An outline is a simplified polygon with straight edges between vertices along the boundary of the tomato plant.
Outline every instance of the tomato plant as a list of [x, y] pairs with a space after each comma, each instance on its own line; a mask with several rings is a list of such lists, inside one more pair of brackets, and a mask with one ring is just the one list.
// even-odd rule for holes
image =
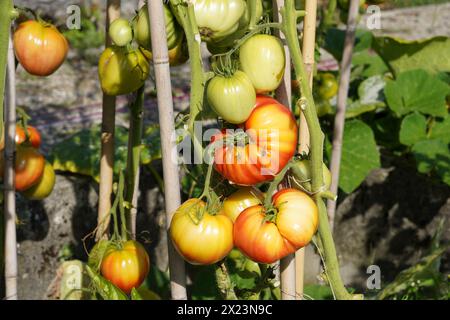
[[251, 81], [244, 72], [238, 70], [229, 76], [226, 75], [217, 75], [209, 82], [206, 93], [207, 99], [210, 105], [216, 113], [226, 121], [235, 124], [239, 124], [245, 122], [250, 115], [255, 105], [256, 99], [256, 94]]
[[136, 49], [129, 50], [125, 48], [114, 46], [105, 49], [100, 57], [98, 69], [102, 90], [107, 94], [113, 96], [127, 94], [133, 92], [143, 85], [149, 74], [149, 64], [145, 57], [140, 50]]
[[272, 35], [258, 34], [245, 41], [243, 45], [240, 47], [239, 54], [240, 67], [249, 77], [255, 88], [257, 93], [266, 93], [275, 90], [280, 84], [283, 78], [285, 67], [285, 52], [280, 40]]
[[244, 187], [240, 188], [225, 199], [223, 203], [222, 214], [225, 214], [227, 216], [234, 222], [242, 211], [249, 207], [260, 204], [263, 198], [263, 195], [259, 189], [251, 187]]
[[193, 198], [183, 203], [177, 210], [172, 218], [169, 231], [172, 241], [176, 249], [185, 260], [192, 264], [206, 265], [215, 263], [221, 260], [230, 252], [233, 247], [233, 224], [230, 218], [224, 215], [213, 215], [207, 211], [207, 206], [205, 202], [199, 199]]
[[48, 76], [57, 70], [64, 61], [69, 47], [66, 39], [57, 29], [54, 25], [41, 21], [30, 20], [21, 23], [14, 33], [13, 41], [16, 58], [28, 73], [39, 76]]
[[[261, 182], [268, 181], [284, 167], [296, 152], [298, 128], [295, 119], [289, 109], [274, 99], [266, 96], [258, 95], [256, 99], [256, 104], [250, 116], [244, 124], [244, 126], [250, 142], [244, 145], [240, 144], [235, 145], [225, 144], [221, 147], [216, 149], [214, 157], [215, 168], [220, 174], [233, 183], [240, 185], [254, 185]], [[226, 133], [213, 137], [213, 141], [228, 138]]]
[[108, 280], [123, 291], [128, 294], [131, 292], [132, 288], [138, 288], [142, 283], [148, 274], [150, 266], [149, 257], [144, 247], [138, 242], [133, 240], [130, 240], [120, 244], [117, 248], [110, 248], [106, 251], [101, 263], [101, 274]]
[[245, 255], [256, 262], [265, 263], [272, 263], [305, 246], [310, 242], [318, 227], [318, 210], [316, 205], [312, 199], [306, 194], [296, 189], [283, 189], [273, 196], [273, 206], [276, 214], [268, 213], [264, 206], [260, 205], [252, 206], [244, 210], [238, 217], [235, 222], [233, 231], [235, 246], [241, 250]]
[[50, 195], [54, 187], [56, 179], [55, 174], [53, 167], [50, 163], [46, 161], [43, 172], [41, 176], [38, 181], [34, 185], [22, 192], [25, 197], [30, 200], [42, 200]]
[[[35, 148], [26, 146], [21, 146], [17, 146], [15, 161], [15, 189], [18, 191], [23, 191], [29, 188], [38, 182], [40, 178], [43, 173], [45, 164], [45, 159]], [[3, 151], [0, 154], [0, 170], [2, 173], [5, 167]]]
[[109, 28], [109, 35], [113, 43], [118, 46], [125, 46], [131, 42], [133, 38], [133, 31], [127, 19], [122, 18], [118, 18], [112, 22]]

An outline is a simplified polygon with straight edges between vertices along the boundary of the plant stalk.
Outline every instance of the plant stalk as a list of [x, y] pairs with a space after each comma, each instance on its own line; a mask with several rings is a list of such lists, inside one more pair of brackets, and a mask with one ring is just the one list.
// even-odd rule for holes
[[[17, 253], [16, 224], [16, 210], [15, 187], [15, 145], [16, 123], [16, 102], [15, 79], [15, 61], [12, 40], [12, 35], [9, 41], [7, 63], [6, 92], [6, 102], [4, 106], [5, 120], [5, 147], [4, 151], [5, 166], [3, 174], [4, 187], [5, 243], [5, 276], [6, 300], [17, 300], [17, 278], [18, 274]], [[6, 32], [9, 36], [10, 31]]]
[[[292, 54], [292, 60], [295, 70], [296, 77], [300, 85], [300, 93], [301, 97], [298, 102], [301, 110], [305, 115], [310, 134], [310, 149], [312, 176], [312, 191], [315, 192], [319, 190], [323, 184], [322, 166], [323, 162], [323, 143], [324, 135], [321, 130], [305, 66], [302, 60], [301, 50], [297, 36], [297, 20], [294, 0], [286, 0], [285, 5], [281, 10], [283, 21], [284, 31], [289, 49]], [[335, 248], [330, 229], [325, 205], [320, 195], [316, 194], [314, 197], [319, 210], [319, 228], [318, 232], [323, 244], [324, 259], [324, 263], [328, 271], [330, 285], [335, 293], [337, 299], [352, 299], [352, 297], [347, 291], [342, 281], [339, 271], [339, 267]]]
[[[102, 113], [101, 146], [100, 171], [99, 196], [98, 214], [97, 223], [96, 241], [103, 239], [107, 239], [109, 235], [109, 228], [113, 179], [114, 155], [115, 112], [116, 102], [116, 97], [103, 94]], [[106, 30], [105, 34], [106, 40], [106, 47], [111, 44], [108, 34], [109, 25], [116, 19], [120, 17], [120, 0], [107, 0]]]
[[[316, 30], [317, 0], [305, 0], [305, 10], [307, 13], [304, 19], [303, 28], [302, 50], [303, 54], [303, 61], [311, 90], [312, 90], [315, 61], [315, 46]], [[303, 299], [303, 294], [305, 266], [305, 253], [306, 248], [301, 248], [295, 253], [296, 263], [296, 299], [300, 300]], [[306, 119], [304, 113], [300, 111], [299, 124], [299, 146], [298, 150], [300, 154], [307, 153], [309, 152], [310, 136]]]
[[[341, 70], [339, 82], [339, 88], [337, 98], [337, 105], [334, 123], [334, 127], [330, 168], [332, 179], [330, 190], [332, 193], [337, 194], [339, 182], [339, 177], [342, 149], [342, 144], [344, 132], [346, 107], [350, 81], [351, 67], [351, 63], [355, 38], [356, 19], [357, 19], [359, 7], [359, 0], [350, 0], [349, 12], [343, 54], [340, 69]], [[331, 230], [333, 230], [336, 208], [336, 201], [328, 200], [327, 205]]]
[[[176, 146], [175, 141], [171, 138], [175, 131], [174, 120], [172, 92], [166, 35], [163, 6], [162, 1], [148, 1], [148, 7], [150, 22], [150, 26], [153, 55], [153, 62], [155, 75], [160, 128], [165, 194], [166, 228], [169, 229], [173, 214], [180, 205], [181, 201], [180, 190], [180, 185], [178, 173], [179, 169], [178, 164], [172, 157], [172, 153]], [[185, 265], [184, 261], [174, 248], [172, 242], [168, 239], [169, 267], [172, 299], [177, 300], [187, 300]], [[166, 238], [170, 239], [169, 234]]]
[[127, 226], [128, 231], [132, 239], [136, 239], [136, 226], [137, 204], [139, 185], [140, 163], [140, 159], [142, 147], [143, 115], [144, 93], [144, 85], [138, 89], [135, 96], [135, 101], [130, 106], [130, 120], [128, 142], [128, 149], [126, 173], [126, 183], [125, 200], [127, 204], [126, 210]]

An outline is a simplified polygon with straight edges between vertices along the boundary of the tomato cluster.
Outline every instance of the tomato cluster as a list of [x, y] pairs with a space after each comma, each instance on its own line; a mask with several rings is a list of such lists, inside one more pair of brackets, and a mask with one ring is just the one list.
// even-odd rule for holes
[[[52, 166], [38, 150], [41, 143], [41, 136], [37, 129], [31, 126], [26, 126], [26, 128], [21, 125], [16, 125], [16, 130], [15, 141], [16, 145], [15, 166], [15, 189], [20, 192], [27, 198], [31, 200], [41, 200], [49, 196], [52, 191], [55, 184], [55, 173]], [[4, 151], [0, 152], [0, 171], [3, 172], [4, 166]], [[4, 147], [3, 136], [0, 145], [2, 151]]]
[[[200, 197], [188, 199], [176, 210], [171, 221], [169, 233], [175, 248], [184, 259], [192, 264], [206, 265], [221, 261], [235, 248], [256, 263], [272, 263], [309, 244], [318, 227], [318, 208], [312, 198], [310, 159], [296, 157], [298, 142], [298, 127], [294, 115], [288, 107], [271, 97], [282, 81], [286, 67], [285, 49], [278, 38], [270, 34], [248, 33], [250, 18], [246, 1], [199, 0], [192, 1], [202, 40], [207, 43], [208, 50], [212, 53], [211, 66], [214, 76], [207, 82], [205, 94], [207, 103], [222, 121], [222, 129], [212, 137], [208, 150], [212, 152], [214, 169], [222, 178], [237, 189], [221, 201], [208, 193], [209, 183]], [[336, 94], [337, 86], [328, 75], [323, 75], [319, 93], [325, 99], [329, 99]], [[288, 172], [283, 188], [273, 194], [264, 194], [261, 190], [277, 176]], [[330, 180], [329, 172], [324, 164], [323, 172], [325, 177], [324, 188], [329, 188]], [[256, 17], [257, 23], [262, 14], [262, 2], [257, 0]]]

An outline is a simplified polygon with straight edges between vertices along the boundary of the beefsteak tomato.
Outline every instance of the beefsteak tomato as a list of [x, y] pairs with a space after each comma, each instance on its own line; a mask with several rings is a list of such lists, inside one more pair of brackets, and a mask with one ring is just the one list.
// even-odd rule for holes
[[246, 2], [242, 0], [191, 0], [194, 6], [195, 16], [199, 29], [200, 33], [205, 41], [217, 40], [233, 33], [238, 30], [240, 20], [245, 12], [246, 6]]
[[[151, 51], [151, 43], [150, 24], [150, 20], [148, 10], [148, 5], [142, 6], [137, 15], [134, 24], [134, 34], [136, 42], [142, 47], [146, 49]], [[166, 33], [167, 43], [169, 51], [174, 48], [180, 41], [183, 37], [183, 32], [181, 28], [167, 5], [164, 5], [164, 13]]]
[[[22, 146], [17, 146], [15, 161], [15, 189], [18, 191], [23, 191], [29, 188], [38, 182], [44, 170], [45, 162], [43, 155], [38, 152], [35, 148], [27, 146]], [[0, 172], [4, 172], [4, 153], [0, 151]], [[3, 175], [1, 175], [1, 179], [3, 179]]]
[[253, 84], [257, 93], [266, 93], [275, 90], [280, 84], [283, 78], [285, 67], [285, 52], [281, 41], [275, 36], [263, 34], [257, 34], [246, 40], [240, 48], [239, 53], [240, 68], [248, 75]]
[[54, 187], [56, 178], [55, 173], [53, 167], [50, 163], [46, 161], [43, 173], [37, 182], [37, 183], [32, 186], [21, 193], [28, 199], [31, 200], [42, 200], [50, 195]]
[[21, 23], [14, 33], [13, 41], [16, 58], [28, 73], [39, 76], [47, 76], [56, 71], [65, 60], [69, 47], [67, 40], [58, 30], [55, 26], [49, 23], [31, 20]]
[[259, 189], [251, 187], [244, 187], [240, 188], [229, 196], [223, 201], [223, 205], [221, 213], [229, 217], [234, 223], [240, 213], [249, 207], [260, 204], [262, 203], [263, 195]]
[[197, 265], [209, 265], [221, 260], [233, 249], [233, 224], [230, 218], [222, 214], [212, 215], [206, 209], [206, 203], [200, 199], [192, 198], [183, 203], [174, 214], [171, 221], [169, 233], [175, 248], [184, 259], [190, 263]]
[[[240, 185], [253, 185], [270, 180], [278, 173], [282, 170], [296, 152], [298, 129], [295, 118], [289, 109], [274, 99], [266, 96], [257, 95], [255, 107], [247, 120], [243, 125], [249, 141], [245, 144], [239, 143], [237, 145], [226, 143], [216, 149], [214, 155], [214, 165], [216, 170], [223, 176], [231, 182]], [[229, 136], [227, 132], [214, 136], [212, 140], [214, 142], [221, 139], [225, 140]]]
[[228, 77], [226, 76], [217, 75], [209, 81], [207, 88], [206, 94], [208, 102], [215, 112], [226, 121], [235, 124], [239, 124], [245, 122], [250, 115], [255, 105], [256, 99], [256, 94], [251, 81], [244, 72], [237, 70], [234, 74]]
[[272, 263], [305, 246], [310, 242], [318, 227], [318, 210], [316, 205], [312, 199], [305, 193], [298, 190], [289, 188], [277, 192], [273, 197], [273, 205], [276, 211], [276, 215], [274, 219], [267, 219], [264, 207], [261, 205], [253, 206], [246, 209], [239, 215], [234, 224], [233, 234], [236, 247], [249, 258], [256, 262], [263, 263]]
[[135, 91], [143, 85], [149, 74], [149, 64], [145, 57], [139, 49], [128, 50], [125, 48], [116, 46], [112, 46], [105, 49], [99, 59], [98, 71], [102, 89], [105, 94], [112, 96], [127, 94]]
[[150, 266], [150, 262], [149, 257], [144, 247], [137, 241], [130, 240], [121, 244], [121, 246], [116, 248], [112, 247], [106, 251], [101, 264], [101, 275], [123, 291], [128, 294], [131, 292], [132, 288], [138, 288], [146, 278], [148, 274]]

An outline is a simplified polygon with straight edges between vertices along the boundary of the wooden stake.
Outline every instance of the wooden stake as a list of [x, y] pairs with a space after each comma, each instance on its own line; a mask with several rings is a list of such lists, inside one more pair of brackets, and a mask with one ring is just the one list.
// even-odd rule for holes
[[[109, 232], [109, 227], [111, 203], [111, 199], [113, 180], [114, 154], [114, 142], [115, 120], [115, 114], [116, 100], [115, 96], [109, 96], [103, 93], [102, 118], [101, 147], [100, 174], [99, 194], [98, 217], [97, 224], [98, 228], [96, 234], [96, 240], [108, 238]], [[109, 26], [111, 22], [120, 17], [120, 0], [108, 0], [107, 4], [106, 31], [105, 35], [106, 39], [106, 46], [109, 46], [111, 42], [108, 35]]]
[[[296, 281], [295, 278], [296, 274], [295, 267], [295, 258], [294, 253], [280, 260], [281, 291], [283, 300], [295, 300], [295, 285]], [[289, 50], [286, 45], [284, 45], [286, 60], [285, 72], [283, 81], [276, 91], [276, 99], [291, 109], [291, 79], [290, 56]], [[284, 6], [284, 0], [273, 0], [274, 17], [274, 21], [277, 22], [281, 21], [280, 9]], [[285, 39], [283, 34], [279, 30], [275, 30], [275, 34], [285, 43]]]
[[[153, 62], [156, 82], [160, 129], [165, 191], [166, 226], [168, 230], [174, 212], [179, 206], [181, 201], [180, 192], [180, 186], [178, 173], [179, 169], [175, 159], [172, 158], [172, 153], [176, 146], [173, 135], [175, 131], [174, 122], [172, 91], [170, 77], [170, 72], [163, 7], [162, 1], [149, 1], [148, 6], [150, 21], [151, 36], [153, 56]], [[175, 250], [168, 234], [169, 267], [172, 299], [179, 300], [187, 300], [186, 286], [185, 265], [184, 261]]]
[[[349, 12], [343, 54], [340, 69], [341, 71], [339, 83], [339, 88], [337, 98], [337, 107], [334, 125], [332, 148], [332, 154], [331, 158], [330, 169], [332, 176], [332, 181], [330, 189], [332, 193], [337, 194], [339, 182], [339, 177], [340, 167], [345, 120], [346, 106], [350, 81], [351, 63], [355, 39], [356, 19], [358, 15], [359, 5], [359, 0], [350, 0]], [[327, 205], [331, 231], [333, 230], [336, 207], [336, 201], [328, 200]]]
[[11, 37], [10, 36], [8, 49], [6, 87], [5, 120], [5, 142], [4, 157], [5, 161], [4, 182], [4, 188], [5, 242], [5, 276], [6, 300], [17, 300], [17, 276], [18, 272], [17, 257], [16, 222], [15, 182], [15, 145], [16, 123], [16, 102], [15, 79], [15, 60]]
[[[302, 48], [303, 60], [311, 89], [312, 88], [315, 62], [315, 46], [316, 24], [317, 0], [305, 0], [305, 7], [306, 15], [304, 19], [303, 32], [303, 39]], [[299, 301], [303, 298], [305, 255], [305, 248], [302, 248], [296, 252], [296, 297]], [[303, 112], [300, 112], [299, 131], [299, 147], [298, 149], [299, 153], [309, 153], [310, 137], [309, 132], [305, 116]]]

